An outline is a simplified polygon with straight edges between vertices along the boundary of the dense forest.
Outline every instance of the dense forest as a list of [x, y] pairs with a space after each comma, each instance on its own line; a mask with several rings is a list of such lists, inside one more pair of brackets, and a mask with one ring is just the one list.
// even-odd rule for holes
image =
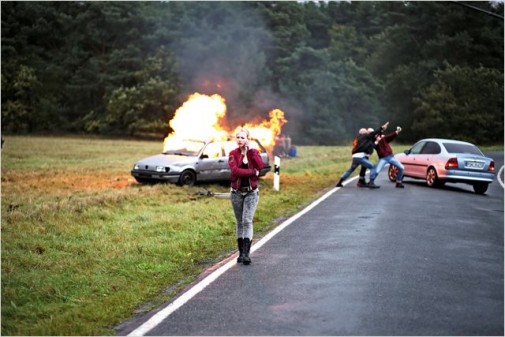
[[2, 134], [34, 133], [97, 134], [129, 137], [150, 134], [162, 137], [170, 132], [168, 121], [191, 93], [219, 94], [226, 98], [228, 123], [236, 125], [260, 116], [266, 118], [270, 109], [283, 109], [288, 121], [283, 130], [297, 144], [330, 145], [348, 142], [360, 127], [374, 127], [387, 120], [403, 128], [402, 141], [409, 142], [424, 137], [458, 138], [482, 144], [502, 143], [504, 139], [504, 47], [503, 2], [360, 1], [344, 2], [238, 1], [214, 2], [172, 1], [162, 2], [28, 1], [1, 1], [1, 98]]

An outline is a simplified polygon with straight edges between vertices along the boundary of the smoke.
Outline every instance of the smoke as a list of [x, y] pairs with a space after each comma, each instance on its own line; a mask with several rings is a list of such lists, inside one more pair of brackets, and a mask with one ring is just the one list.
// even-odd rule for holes
[[270, 110], [278, 108], [286, 112], [290, 124], [289, 113], [282, 105], [282, 100], [274, 94], [269, 85], [269, 75], [266, 56], [269, 50], [273, 45], [273, 38], [256, 9], [252, 5], [242, 2], [216, 2], [200, 3], [190, 9], [193, 4], [188, 2], [178, 4], [188, 6], [185, 11], [189, 16], [182, 18], [177, 30], [181, 33], [170, 47], [178, 63], [180, 71], [180, 77], [184, 82], [185, 90], [188, 95], [197, 92], [208, 95], [217, 93], [226, 99], [227, 111], [227, 123], [231, 128], [254, 120], [267, 118]]

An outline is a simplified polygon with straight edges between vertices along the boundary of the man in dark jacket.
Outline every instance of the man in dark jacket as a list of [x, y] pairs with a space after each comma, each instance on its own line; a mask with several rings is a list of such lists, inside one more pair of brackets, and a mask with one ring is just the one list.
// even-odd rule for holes
[[376, 175], [378, 175], [386, 163], [396, 166], [398, 168], [398, 172], [396, 180], [396, 188], [405, 188], [402, 182], [404, 170], [404, 166], [402, 164], [399, 160], [395, 158], [392, 150], [389, 144], [391, 141], [395, 139], [402, 129], [398, 126], [396, 131], [391, 133], [387, 135], [383, 135], [382, 133], [378, 134], [376, 138], [376, 146], [375, 146], [379, 159], [379, 161], [376, 167]]
[[379, 128], [372, 131], [364, 129], [360, 129], [358, 136], [353, 140], [352, 157], [352, 162], [350, 167], [341, 177], [335, 187], [343, 187], [343, 181], [349, 177], [360, 164], [370, 170], [370, 181], [367, 187], [372, 188], [379, 188], [380, 186], [375, 185], [374, 181], [376, 177], [376, 172], [373, 163], [369, 161], [368, 157], [372, 154], [376, 135], [380, 133], [387, 128], [389, 122], [387, 122]]
[[[364, 187], [368, 187], [368, 183], [366, 181], [366, 175], [367, 167], [362, 165], [359, 174], [359, 178], [357, 183], [357, 187], [364, 188]], [[369, 150], [364, 158], [368, 160], [370, 159], [368, 158], [372, 155], [374, 147], [373, 145]], [[369, 132], [373, 132], [375, 130], [372, 128], [370, 128], [366, 130], [364, 129], [362, 129], [359, 131], [364, 130]]]

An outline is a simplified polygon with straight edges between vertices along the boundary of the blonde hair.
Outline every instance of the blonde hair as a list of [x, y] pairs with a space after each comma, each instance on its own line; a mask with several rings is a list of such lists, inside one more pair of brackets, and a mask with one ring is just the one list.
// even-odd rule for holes
[[236, 134], [237, 136], [240, 132], [244, 132], [246, 135], [247, 139], [249, 139], [250, 135], [250, 133], [248, 129], [244, 128], [239, 128], [241, 129], [237, 130]]

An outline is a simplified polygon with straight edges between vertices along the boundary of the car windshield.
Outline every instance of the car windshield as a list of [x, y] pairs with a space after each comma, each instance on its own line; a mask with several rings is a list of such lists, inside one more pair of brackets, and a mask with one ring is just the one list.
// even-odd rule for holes
[[189, 156], [196, 156], [201, 150], [205, 143], [201, 141], [191, 140], [176, 140], [172, 139], [169, 142], [165, 142], [163, 154], [173, 154]]
[[445, 143], [443, 144], [446, 149], [448, 153], [461, 153], [478, 155], [483, 156], [482, 152], [475, 146], [470, 144], [454, 143]]

